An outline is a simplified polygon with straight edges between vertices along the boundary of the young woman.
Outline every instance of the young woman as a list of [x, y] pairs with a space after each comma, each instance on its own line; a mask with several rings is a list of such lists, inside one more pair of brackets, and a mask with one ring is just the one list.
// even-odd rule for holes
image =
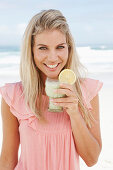
[[[79, 156], [83, 159], [88, 166], [93, 166], [97, 161], [102, 147], [99, 116], [99, 100], [98, 93], [102, 86], [102, 83], [98, 80], [91, 79], [84, 76], [85, 69], [80, 62], [75, 49], [74, 41], [69, 29], [66, 19], [59, 10], [49, 9], [51, 10], [44, 10], [34, 16], [29, 23], [24, 34], [21, 52], [20, 72], [21, 82], [9, 83], [0, 88], [0, 92], [3, 97], [2, 100], [1, 107], [3, 126], [3, 142], [0, 160], [0, 170], [80, 170], [79, 161]], [[75, 72], [77, 79], [74, 85], [62, 84], [57, 92], [62, 94], [66, 94], [66, 98], [58, 98], [53, 100], [55, 104], [63, 107], [63, 111], [59, 113], [57, 112], [48, 112], [48, 105], [49, 99], [45, 92], [45, 81], [47, 77], [54, 79], [58, 79], [59, 72], [66, 68], [71, 69]], [[19, 144], [21, 144], [21, 154], [18, 160], [18, 152]], [[50, 68], [54, 66], [54, 70]]]

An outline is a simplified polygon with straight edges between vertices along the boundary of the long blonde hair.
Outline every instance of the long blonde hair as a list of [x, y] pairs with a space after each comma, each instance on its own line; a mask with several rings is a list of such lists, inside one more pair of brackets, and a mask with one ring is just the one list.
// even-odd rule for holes
[[[43, 10], [39, 13], [34, 16], [30, 21], [26, 29], [23, 37], [23, 41], [21, 49], [20, 73], [20, 75], [23, 87], [23, 93], [25, 96], [25, 102], [27, 106], [28, 104], [31, 110], [36, 116], [40, 121], [42, 116], [41, 109], [41, 102], [44, 85], [41, 79], [39, 70], [37, 69], [35, 65], [34, 60], [32, 49], [34, 44], [34, 36], [38, 34], [43, 32], [45, 30], [49, 30], [56, 29], [60, 31], [66, 35], [66, 40], [68, 45], [68, 49], [69, 53], [68, 60], [64, 68], [72, 69], [75, 73], [77, 77], [77, 80], [75, 84], [75, 90], [76, 90], [79, 101], [79, 107], [81, 111], [83, 117], [85, 121], [89, 128], [91, 126], [91, 122], [89, 116], [89, 112], [86, 106], [84, 105], [82, 96], [81, 85], [81, 80], [84, 80], [86, 73], [86, 69], [80, 62], [75, 48], [75, 44], [68, 25], [66, 19], [63, 15], [59, 10], [51, 9], [47, 10]], [[39, 98], [38, 106], [38, 108], [36, 104], [37, 102], [37, 94]]]

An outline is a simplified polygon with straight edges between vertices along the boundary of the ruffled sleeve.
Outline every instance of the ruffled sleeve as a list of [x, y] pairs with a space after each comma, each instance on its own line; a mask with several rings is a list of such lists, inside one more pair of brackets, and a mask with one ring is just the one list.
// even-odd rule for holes
[[22, 96], [21, 82], [17, 82], [15, 83], [8, 83], [1, 87], [0, 88], [0, 93], [7, 104], [9, 105], [11, 113], [20, 121], [20, 120], [29, 118], [30, 117], [34, 115], [30, 114], [30, 112], [29, 108], [25, 107], [25, 103], [23, 95]]
[[6, 84], [2, 87], [0, 87], [0, 93], [5, 101], [10, 107], [13, 99], [14, 89], [14, 84], [10, 84], [8, 83]]
[[90, 103], [93, 98], [98, 94], [103, 85], [103, 83], [98, 80], [93, 79], [89, 78], [87, 78], [87, 80], [86, 78], [82, 84], [82, 90], [83, 98], [85, 102], [85, 103], [89, 109], [92, 109], [91, 103]]

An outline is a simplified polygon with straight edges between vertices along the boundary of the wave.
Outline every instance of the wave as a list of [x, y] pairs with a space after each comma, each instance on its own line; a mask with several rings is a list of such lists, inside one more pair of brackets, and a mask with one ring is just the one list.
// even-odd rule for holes
[[84, 63], [110, 63], [112, 62], [113, 64], [113, 50], [97, 50], [93, 49], [89, 46], [87, 47], [77, 47], [77, 52], [79, 56], [81, 61]]
[[[94, 49], [94, 47], [88, 46], [86, 47], [77, 47], [76, 49], [79, 56], [80, 60], [84, 66], [85, 65], [88, 69], [89, 71], [94, 72], [109, 72], [113, 71], [113, 50], [109, 49], [105, 50], [106, 47], [107, 49], [107, 46], [99, 46], [98, 49]], [[13, 51], [13, 47], [12, 49], [5, 50], [0, 51], [0, 75], [3, 74], [13, 74], [13, 71], [15, 75], [15, 70], [18, 70], [20, 61], [20, 51], [16, 49], [16, 50]], [[95, 48], [97, 48], [96, 46]], [[100, 48], [102, 49], [99, 49]]]

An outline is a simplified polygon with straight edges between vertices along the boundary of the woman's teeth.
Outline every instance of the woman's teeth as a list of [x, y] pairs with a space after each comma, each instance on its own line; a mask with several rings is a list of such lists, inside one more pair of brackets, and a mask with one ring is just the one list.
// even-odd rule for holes
[[54, 68], [57, 67], [58, 64], [54, 65], [45, 65], [50, 68]]

